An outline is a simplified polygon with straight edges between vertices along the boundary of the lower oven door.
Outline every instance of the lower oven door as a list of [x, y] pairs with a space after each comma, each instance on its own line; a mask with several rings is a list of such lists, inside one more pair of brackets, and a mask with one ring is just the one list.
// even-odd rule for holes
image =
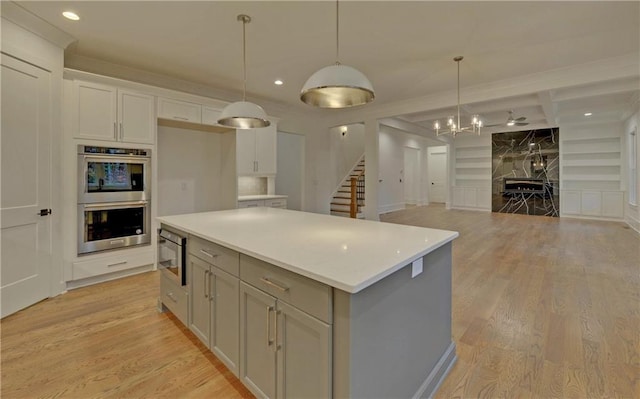
[[149, 206], [147, 201], [135, 201], [131, 202], [122, 202], [87, 204], [78, 204], [78, 254], [83, 254], [144, 244], [149, 244], [151, 239], [150, 228]]

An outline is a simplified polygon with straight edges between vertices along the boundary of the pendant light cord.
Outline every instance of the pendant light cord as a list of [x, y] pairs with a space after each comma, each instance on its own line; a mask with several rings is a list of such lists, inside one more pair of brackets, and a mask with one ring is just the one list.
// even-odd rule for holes
[[248, 21], [246, 17], [242, 17], [243, 27], [243, 101], [246, 101], [246, 25]]
[[340, 65], [339, 58], [339, 0], [336, 0], [336, 65]]

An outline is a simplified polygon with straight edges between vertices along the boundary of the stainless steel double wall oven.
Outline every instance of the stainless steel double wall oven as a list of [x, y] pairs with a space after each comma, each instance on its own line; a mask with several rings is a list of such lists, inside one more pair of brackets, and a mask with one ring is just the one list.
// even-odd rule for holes
[[150, 227], [151, 173], [151, 152], [147, 149], [114, 148], [78, 145], [78, 254], [85, 254], [100, 251], [150, 243], [151, 237]]

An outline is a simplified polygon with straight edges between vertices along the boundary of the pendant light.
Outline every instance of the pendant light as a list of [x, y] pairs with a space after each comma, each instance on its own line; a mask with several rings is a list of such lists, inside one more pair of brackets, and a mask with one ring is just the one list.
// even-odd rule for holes
[[229, 104], [224, 108], [218, 121], [220, 125], [238, 129], [245, 129], [266, 127], [270, 125], [270, 121], [267, 118], [265, 111], [259, 106], [253, 103], [246, 101], [246, 24], [251, 22], [251, 17], [244, 14], [237, 15], [237, 20], [243, 22], [243, 97], [242, 101]]
[[302, 101], [310, 105], [322, 108], [344, 108], [361, 105], [371, 102], [375, 97], [373, 87], [371, 83], [365, 75], [356, 69], [349, 66], [343, 65], [339, 62], [339, 9], [338, 0], [336, 0], [336, 61], [335, 65], [331, 65], [323, 68], [314, 73], [306, 82], [302, 88], [300, 97]]

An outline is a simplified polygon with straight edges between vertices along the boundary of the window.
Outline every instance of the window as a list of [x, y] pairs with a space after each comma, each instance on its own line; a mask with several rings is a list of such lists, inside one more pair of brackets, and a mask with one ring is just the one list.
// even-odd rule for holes
[[637, 144], [637, 126], [629, 134], [628, 146], [629, 150], [629, 180], [628, 193], [629, 203], [633, 205], [637, 205], [638, 176], [637, 169]]

